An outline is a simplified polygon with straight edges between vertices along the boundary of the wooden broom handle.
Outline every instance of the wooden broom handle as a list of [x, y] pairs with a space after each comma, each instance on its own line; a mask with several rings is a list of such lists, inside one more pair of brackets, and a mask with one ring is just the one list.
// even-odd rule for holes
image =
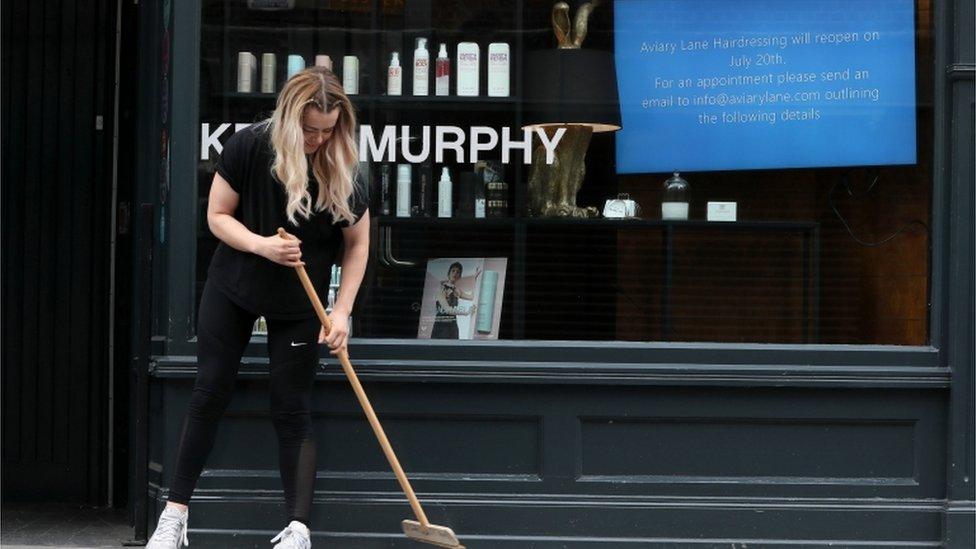
[[[429, 522], [391, 446], [367, 396], [350, 362], [347, 351], [343, 350], [338, 353], [338, 358], [346, 376], [349, 381], [392, 468], [402, 489], [409, 501], [415, 516], [424, 528], [429, 527]], [[295, 269], [319, 319], [328, 334], [331, 330], [331, 323], [314, 287], [303, 266], [299, 265]], [[295, 239], [280, 227], [277, 235], [284, 239]]]

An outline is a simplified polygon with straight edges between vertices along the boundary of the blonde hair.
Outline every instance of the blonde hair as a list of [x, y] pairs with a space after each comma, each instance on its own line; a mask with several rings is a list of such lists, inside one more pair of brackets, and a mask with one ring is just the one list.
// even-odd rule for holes
[[[269, 120], [274, 157], [271, 172], [284, 185], [287, 195], [286, 216], [292, 224], [297, 225], [297, 215], [307, 219], [315, 212], [328, 210], [336, 222], [347, 221], [352, 225], [356, 220], [349, 206], [349, 199], [356, 190], [354, 180], [358, 165], [358, 149], [355, 137], [356, 119], [354, 109], [337, 77], [325, 67], [311, 67], [295, 74], [285, 85], [278, 96], [275, 110]], [[331, 136], [312, 156], [311, 165], [318, 188], [317, 200], [313, 206], [308, 188], [308, 164], [304, 150], [303, 115], [308, 108], [315, 108], [325, 113], [341, 109]]]

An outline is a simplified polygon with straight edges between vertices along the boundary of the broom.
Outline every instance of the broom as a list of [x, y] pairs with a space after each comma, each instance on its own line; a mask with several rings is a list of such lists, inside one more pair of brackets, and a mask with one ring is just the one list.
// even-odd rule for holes
[[[421, 542], [452, 549], [464, 549], [452, 529], [448, 527], [430, 524], [394, 452], [350, 362], [347, 352], [343, 350], [338, 355], [340, 363], [393, 470], [403, 491], [407, 497], [417, 521], [405, 519], [401, 523], [404, 535]], [[327, 334], [331, 330], [331, 323], [313, 285], [310, 280], [303, 266], [299, 265], [294, 268]], [[284, 239], [294, 239], [280, 227], [277, 234]]]

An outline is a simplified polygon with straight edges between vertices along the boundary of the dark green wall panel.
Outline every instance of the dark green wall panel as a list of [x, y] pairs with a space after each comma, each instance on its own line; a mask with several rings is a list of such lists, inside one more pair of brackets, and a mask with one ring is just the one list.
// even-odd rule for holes
[[[776, 543], [844, 544], [852, 539], [873, 546], [938, 545], [941, 534], [941, 499], [945, 497], [945, 393], [939, 389], [849, 389], [842, 392], [791, 387], [744, 388], [601, 385], [377, 382], [366, 378], [365, 387], [431, 519], [455, 527], [470, 547], [613, 547], [625, 544], [728, 546], [732, 543], [765, 546]], [[411, 513], [346, 382], [323, 373], [314, 388], [313, 415], [319, 448], [312, 530], [343, 547], [399, 547], [398, 523]], [[282, 493], [276, 465], [276, 440], [268, 412], [266, 377], [249, 364], [220, 427], [216, 443], [191, 504], [199, 530], [190, 537], [216, 547], [261, 547], [261, 533], [272, 535], [282, 521]], [[150, 493], [157, 511], [165, 500], [183, 415], [193, 376], [157, 362], [152, 391]]]

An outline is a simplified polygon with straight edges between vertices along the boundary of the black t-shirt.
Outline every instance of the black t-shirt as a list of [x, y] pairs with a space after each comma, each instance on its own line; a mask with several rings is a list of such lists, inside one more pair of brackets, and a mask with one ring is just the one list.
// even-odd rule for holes
[[[336, 223], [328, 211], [314, 212], [308, 220], [296, 214], [297, 227], [289, 222], [286, 215], [287, 192], [271, 171], [274, 155], [268, 123], [257, 123], [237, 132], [229, 139], [217, 161], [217, 171], [239, 195], [239, 204], [233, 216], [252, 232], [262, 236], [273, 236], [279, 227], [301, 239], [302, 262], [322, 301], [326, 299], [332, 268], [342, 243], [342, 228], [350, 225], [345, 221]], [[211, 261], [208, 273], [209, 280], [241, 307], [269, 318], [296, 319], [315, 315], [314, 311], [294, 269], [278, 264], [259, 255], [239, 251], [221, 241]], [[368, 204], [367, 190], [357, 181], [355, 190], [350, 199], [350, 207], [358, 221], [366, 211]], [[309, 166], [309, 190], [313, 206], [317, 196], [317, 184]]]

